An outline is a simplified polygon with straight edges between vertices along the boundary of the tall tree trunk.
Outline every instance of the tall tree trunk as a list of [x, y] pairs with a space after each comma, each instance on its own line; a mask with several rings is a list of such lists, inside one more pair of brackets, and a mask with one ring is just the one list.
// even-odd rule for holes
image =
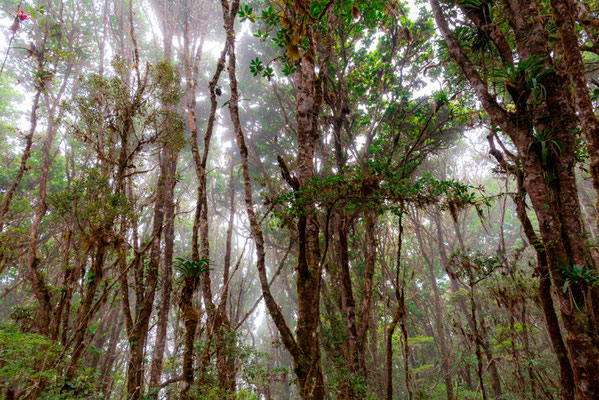
[[145, 277], [143, 271], [136, 279], [136, 310], [133, 328], [129, 333], [129, 357], [127, 365], [127, 400], [139, 400], [144, 392], [143, 383], [144, 369], [143, 365], [144, 351], [148, 333], [150, 319], [153, 309], [161, 255], [161, 241], [164, 218], [164, 202], [166, 187], [167, 166], [161, 162], [160, 172], [155, 193], [156, 197], [153, 214], [153, 222], [149, 262]]
[[217, 369], [219, 382], [221, 387], [225, 392], [227, 396], [232, 398], [236, 391], [236, 374], [235, 347], [236, 346], [235, 333], [230, 324], [227, 309], [229, 292], [230, 269], [232, 245], [232, 238], [235, 214], [235, 185], [234, 164], [232, 158], [229, 175], [229, 208], [230, 212], [226, 236], [226, 240], [223, 270], [223, 288], [217, 312], [219, 316], [226, 324], [222, 328], [223, 331], [217, 337]]
[[[403, 221], [403, 215], [404, 211], [402, 203], [400, 213], [398, 217], [398, 227], [397, 250], [395, 274], [393, 282], [396, 303], [396, 308], [391, 323], [387, 326], [386, 343], [386, 362], [385, 366], [386, 376], [386, 400], [393, 400], [393, 371], [392, 367], [393, 349], [393, 332], [399, 322], [403, 340], [404, 370], [405, 383], [408, 399], [412, 400], [413, 396], [411, 385], [411, 377], [409, 367], [409, 353], [408, 336], [406, 326], [407, 313], [406, 309], [405, 300], [406, 269], [401, 270], [402, 249], [404, 228]], [[402, 277], [400, 282], [400, 274]]]
[[[61, 120], [64, 111], [57, 112], [61, 99], [73, 70], [73, 64], [69, 64], [66, 70], [61, 87], [56, 95], [56, 99], [51, 100], [49, 96], [45, 93], [45, 101], [48, 112], [48, 124], [46, 130], [46, 135], [42, 144], [42, 161], [39, 172], [38, 197], [29, 237], [27, 257], [27, 271], [29, 279], [32, 285], [34, 294], [39, 304], [38, 319], [38, 330], [41, 334], [48, 335], [52, 324], [51, 317], [54, 308], [51, 302], [51, 296], [45, 283], [43, 275], [38, 269], [40, 261], [37, 253], [40, 227], [47, 210], [48, 183], [52, 161], [52, 147], [59, 127], [57, 121]], [[73, 97], [77, 92], [77, 84], [73, 89]]]
[[[586, 73], [587, 73], [580, 50], [578, 33], [574, 22], [575, 18], [574, 5], [571, 0], [550, 0], [554, 20], [562, 42], [564, 58], [571, 78], [575, 86], [574, 92], [576, 109], [580, 115], [580, 124], [587, 140], [588, 150], [591, 160], [589, 171], [592, 179], [595, 190], [599, 196], [599, 120], [595, 113], [591, 99], [587, 82]], [[596, 203], [596, 207], [599, 211], [599, 199]], [[599, 225], [599, 220], [594, 222]]]
[[[320, 355], [320, 348], [317, 332], [319, 324], [321, 269], [319, 251], [319, 225], [316, 208], [314, 202], [304, 202], [297, 225], [298, 237], [298, 254], [297, 277], [298, 298], [297, 341], [306, 357], [301, 359], [296, 367], [302, 398], [319, 399], [324, 398], [324, 386]], [[315, 46], [312, 25], [306, 24], [306, 36], [309, 46], [299, 60], [296, 75], [296, 86], [297, 157], [296, 158], [298, 191], [308, 190], [308, 185], [314, 173], [314, 152], [319, 135], [318, 130], [318, 117], [322, 99], [321, 79], [316, 76], [315, 67]], [[309, 1], [300, 0], [296, 11], [302, 16], [301, 10], [309, 9]]]
[[63, 234], [64, 247], [63, 252], [62, 263], [64, 270], [64, 274], [62, 284], [62, 290], [59, 302], [56, 308], [56, 313], [50, 331], [52, 340], [56, 340], [58, 338], [67, 300], [70, 296], [69, 295], [70, 287], [72, 282], [73, 268], [71, 265], [71, 256], [73, 236], [72, 228], [69, 221], [67, 229]]
[[[175, 212], [174, 191], [176, 183], [175, 176], [177, 171], [178, 151], [173, 150], [167, 142], [163, 146], [161, 162], [164, 163], [164, 170], [167, 174], [164, 178], [164, 217], [165, 221], [164, 232], [164, 250], [162, 268], [161, 300], [158, 315], [157, 327], [151, 366], [148, 396], [152, 399], [157, 399], [159, 390], [155, 388], [160, 384], [162, 371], [171, 301], [172, 283], [172, 268], [174, 241], [174, 222]], [[164, 57], [170, 63], [172, 59], [172, 52], [173, 28], [169, 22], [174, 16], [167, 7], [166, 3], [158, 4], [161, 28], [163, 32], [163, 39]]]
[[[526, 211], [526, 192], [523, 185], [523, 174], [519, 173], [516, 177], [518, 191], [515, 197], [517, 215], [527, 239], [536, 251], [537, 259], [537, 270], [539, 274], [539, 280], [538, 297], [540, 301], [544, 316], [552, 347], [560, 368], [560, 399], [565, 400], [570, 400], [574, 399], [575, 390], [574, 385], [574, 377], [567, 349], [564, 343], [558, 318], [556, 314], [553, 299], [551, 293], [551, 280], [547, 264], [547, 260], [545, 250], [535, 231]], [[499, 156], [498, 152], [493, 154]], [[501, 156], [498, 160], [502, 160]]]
[[439, 351], [441, 359], [441, 363], [446, 389], [447, 400], [454, 400], [453, 386], [450, 367], [450, 356], [447, 344], [447, 336], [444, 323], [444, 314], [442, 309], [440, 296], [433, 262], [426, 253], [420, 227], [419, 221], [415, 222], [415, 230], [419, 246], [428, 267], [428, 276], [433, 293], [434, 316], [436, 329], [439, 345]]
[[167, 333], [168, 317], [171, 304], [172, 280], [172, 267], [174, 244], [174, 221], [175, 213], [174, 190], [176, 182], [174, 178], [177, 167], [177, 155], [171, 150], [166, 148], [164, 154], [166, 161], [165, 165], [167, 173], [166, 175], [164, 200], [165, 212], [164, 243], [163, 268], [161, 294], [161, 300], [158, 317], [156, 337], [150, 374], [150, 396], [156, 397], [158, 394], [156, 390], [152, 391], [160, 382]]
[[38, 318], [38, 331], [44, 335], [48, 335], [51, 322], [52, 307], [50, 294], [45, 282], [42, 274], [38, 268], [40, 261], [37, 252], [40, 226], [47, 209], [46, 201], [48, 190], [47, 186], [51, 164], [51, 154], [52, 146], [57, 130], [52, 121], [47, 130], [47, 134], [42, 146], [42, 163], [40, 167], [38, 201], [31, 228], [29, 239], [29, 243], [27, 256], [28, 276], [33, 288], [33, 291], [39, 305]]
[[364, 227], [366, 239], [366, 246], [365, 250], [366, 254], [365, 260], [366, 268], [364, 278], [363, 296], [361, 300], [359, 322], [357, 333], [357, 352], [360, 374], [366, 379], [367, 374], [366, 363], [366, 354], [367, 334], [370, 327], [370, 322], [372, 314], [372, 308], [373, 286], [377, 252], [376, 245], [376, 223], [377, 219], [375, 211], [370, 210], [365, 211]]
[[[263, 295], [268, 311], [281, 335], [282, 341], [294, 359], [294, 370], [298, 379], [298, 386], [303, 399], [320, 400], [324, 398], [324, 389], [322, 371], [320, 365], [320, 350], [316, 331], [319, 320], [319, 296], [320, 268], [318, 259], [314, 253], [318, 232], [315, 228], [312, 216], [309, 224], [306, 217], [300, 218], [299, 229], [298, 284], [298, 298], [300, 305], [296, 341], [270, 291], [270, 285], [266, 274], [264, 240], [263, 233], [255, 213], [252, 197], [247, 145], [241, 126], [238, 107], [239, 95], [235, 70], [236, 66], [234, 22], [239, 6], [239, 0], [234, 0], [229, 7], [228, 0], [221, 0], [229, 51], [229, 59], [228, 68], [231, 93], [229, 108], [242, 163], [246, 209], [254, 242], [256, 246], [257, 259], [256, 263]], [[298, 123], [302, 120], [302, 139], [297, 138], [302, 156], [298, 154], [298, 158], [304, 178], [312, 175], [312, 158], [316, 135], [316, 125], [311, 122], [306, 127], [307, 119], [316, 119], [320, 101], [314, 98], [314, 54], [312, 49], [309, 57], [304, 59], [298, 79], [303, 82], [298, 90]], [[292, 179], [288, 170], [284, 168], [283, 173], [288, 181], [294, 182], [294, 190], [299, 190], [299, 181]], [[310, 267], [307, 260], [306, 246], [310, 249]], [[313, 137], [307, 141], [306, 135]]]
[[[220, 75], [223, 71], [229, 44], [226, 44], [217, 63], [217, 68], [209, 84], [211, 107], [207, 126], [203, 141], [203, 153], [200, 158], [197, 131], [192, 132], [192, 148], [198, 181], [198, 191], [193, 231], [192, 256], [194, 261], [198, 262], [202, 259], [210, 260], [208, 211], [207, 192], [207, 182], [206, 169], [216, 116], [217, 99], [216, 88]], [[226, 336], [230, 328], [227, 316], [218, 310], [213, 301], [210, 274], [210, 270], [203, 272], [201, 278], [202, 294], [212, 332], [216, 336], [217, 354], [217, 361], [216, 365], [221, 389], [226, 393], [231, 394], [235, 387], [234, 379], [229, 370], [229, 366]], [[199, 250], [197, 244], [198, 237], [200, 241]], [[192, 103], [195, 105], [195, 98]]]
[[346, 212], [343, 205], [339, 205], [341, 209], [334, 212], [335, 239], [336, 258], [338, 265], [338, 272], [340, 276], [340, 289], [341, 311], [347, 335], [347, 346], [344, 346], [344, 361], [350, 375], [348, 379], [344, 379], [341, 386], [343, 393], [340, 393], [340, 398], [349, 399], [358, 398], [354, 388], [357, 373], [360, 369], [358, 353], [355, 301], [352, 286], [352, 280], [349, 267], [349, 249], [347, 236], [348, 225]]
[[[203, 205], [202, 183], [205, 176], [205, 165], [199, 152], [198, 128], [197, 124], [196, 107], [197, 67], [198, 59], [193, 60], [190, 51], [190, 31], [189, 26], [190, 22], [189, 1], [185, 1], [184, 32], [184, 53], [183, 57], [185, 74], [187, 79], [186, 96], [186, 104], [191, 141], [191, 149], [198, 179], [198, 189], [192, 234], [192, 260], [196, 263], [200, 262], [200, 252], [198, 246], [201, 212]], [[183, 375], [184, 383], [181, 395], [182, 400], [189, 399], [191, 386], [194, 382], [194, 346], [197, 327], [199, 320], [199, 314], [192, 303], [193, 295], [198, 283], [198, 277], [185, 277], [184, 284], [179, 302], [182, 313], [185, 332], [183, 343]], [[216, 97], [212, 89], [210, 98], [211, 106], [206, 134], [209, 143], [213, 128], [217, 104]], [[224, 67], [225, 48], [217, 63], [216, 70], [210, 82], [211, 88], [215, 87]], [[205, 148], [204, 153], [206, 159], [209, 148]], [[202, 36], [200, 48], [204, 45]]]
[[229, 174], [229, 219], [226, 234], [225, 252], [223, 262], [223, 284], [225, 284], [222, 295], [222, 299], [219, 305], [221, 307], [225, 310], [227, 310], [228, 299], [229, 295], [229, 285], [226, 285], [230, 278], [230, 272], [232, 249], [232, 239], [236, 209], [235, 202], [235, 179], [234, 168], [235, 164], [232, 157]]
[[180, 300], [179, 305], [183, 313], [183, 320], [185, 328], [185, 334], [183, 342], [184, 347], [183, 360], [182, 366], [184, 383], [181, 395], [181, 400], [186, 400], [190, 399], [190, 390], [194, 380], [193, 356], [195, 339], [197, 326], [199, 322], [199, 314], [192, 303], [193, 293], [197, 284], [197, 278], [185, 277], [184, 284]]
[[393, 317], [389, 325], [387, 326], [385, 338], [386, 342], [385, 346], [386, 350], [385, 365], [385, 400], [393, 400], [393, 334], [400, 318], [400, 311], [398, 306], [396, 306], [396, 309], [393, 315]]

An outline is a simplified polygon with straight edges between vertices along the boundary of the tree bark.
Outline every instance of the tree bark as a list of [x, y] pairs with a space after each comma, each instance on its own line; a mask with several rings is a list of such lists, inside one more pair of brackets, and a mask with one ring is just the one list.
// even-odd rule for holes
[[366, 267], [364, 279], [364, 294], [361, 300], [359, 320], [357, 335], [357, 352], [360, 374], [366, 379], [367, 375], [366, 362], [366, 354], [367, 334], [370, 327], [370, 322], [372, 315], [372, 305], [374, 274], [375, 273], [377, 252], [376, 243], [376, 232], [375, 232], [377, 220], [376, 213], [371, 210], [365, 211], [364, 227], [366, 239]]
[[[321, 268], [319, 253], [319, 224], [314, 202], [304, 201], [297, 226], [298, 236], [298, 254], [297, 277], [298, 299], [297, 341], [306, 358], [300, 359], [296, 369], [303, 398], [320, 399], [324, 397], [324, 387], [320, 356], [320, 348], [317, 331], [319, 325]], [[306, 31], [309, 47], [299, 60], [296, 75], [296, 85], [297, 159], [296, 158], [298, 191], [308, 190], [308, 185], [314, 173], [314, 153], [318, 136], [318, 116], [322, 100], [322, 91], [320, 79], [316, 76], [314, 39], [311, 25], [307, 25]], [[301, 0], [304, 10], [309, 8], [309, 1]]]
[[360, 367], [358, 351], [358, 339], [357, 335], [355, 297], [353, 293], [351, 273], [349, 267], [349, 251], [347, 235], [348, 225], [346, 210], [342, 208], [334, 212], [335, 240], [336, 258], [338, 266], [340, 289], [341, 311], [347, 335], [347, 345], [343, 349], [345, 361], [344, 362], [350, 375], [347, 379], [342, 382], [342, 389], [343, 393], [340, 393], [340, 398], [349, 399], [355, 399], [357, 395], [354, 388], [356, 377]]
[[[574, 92], [575, 100], [574, 104], [580, 116], [580, 124], [587, 140], [588, 150], [591, 160], [589, 171], [592, 178], [594, 189], [599, 195], [599, 120], [596, 116], [590, 96], [586, 76], [586, 69], [584, 65], [579, 43], [578, 36], [574, 22], [575, 18], [574, 5], [571, 0], [550, 0], [554, 20], [562, 42], [564, 58], [568, 69], [567, 73], [572, 80], [575, 86]], [[599, 207], [599, 202], [596, 202], [596, 208]], [[599, 225], [599, 220], [594, 222]]]
[[[176, 182], [174, 178], [177, 168], [177, 156], [171, 149], [165, 149], [164, 156], [166, 160], [166, 172], [164, 203], [165, 211], [164, 244], [162, 283], [161, 292], [161, 301], [158, 316], [157, 329], [151, 368], [149, 388], [151, 390], [159, 384], [162, 373], [163, 358], [166, 341], [169, 310], [171, 305], [172, 279], [172, 268], [174, 245], [174, 221], [175, 213], [174, 190]], [[157, 396], [158, 392], [154, 395], [152, 391], [149, 396]]]
[[[164, 181], [164, 217], [165, 221], [164, 232], [164, 250], [162, 266], [162, 276], [161, 301], [159, 310], [154, 348], [150, 373], [149, 387], [150, 389], [148, 395], [150, 399], [157, 399], [159, 390], [155, 388], [160, 384], [161, 379], [169, 316], [169, 312], [171, 304], [172, 280], [172, 267], [174, 244], [174, 224], [175, 210], [174, 191], [176, 183], [175, 176], [177, 172], [178, 151], [171, 149], [168, 144], [164, 144], [161, 162], [165, 163], [164, 170], [166, 174]], [[168, 63], [172, 62], [172, 43], [174, 31], [170, 20], [177, 14], [167, 7], [166, 3], [157, 5], [160, 23], [163, 33], [163, 40], [164, 56]]]
[[517, 182], [518, 192], [515, 197], [517, 216], [521, 223], [524, 232], [529, 242], [535, 249], [537, 257], [537, 271], [539, 274], [539, 280], [538, 297], [540, 301], [553, 350], [558, 362], [560, 369], [560, 399], [565, 400], [573, 400], [575, 392], [574, 383], [574, 376], [567, 349], [564, 343], [558, 318], [555, 311], [553, 299], [551, 293], [551, 280], [547, 264], [547, 260], [545, 250], [535, 231], [526, 211], [526, 204], [525, 202], [526, 192], [523, 186], [523, 177], [521, 173], [516, 176]]

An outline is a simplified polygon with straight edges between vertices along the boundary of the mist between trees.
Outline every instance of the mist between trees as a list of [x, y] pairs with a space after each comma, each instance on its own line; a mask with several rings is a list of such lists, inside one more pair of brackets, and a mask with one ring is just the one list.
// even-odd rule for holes
[[594, 0], [439, 0], [402, 2], [394, 0], [218, 0], [51, 0], [29, 1], [1, 0], [0, 137], [0, 399], [103, 399], [107, 400], [276, 399], [522, 399], [599, 400], [599, 254], [598, 250], [599, 124], [596, 112], [599, 89], [599, 7]]

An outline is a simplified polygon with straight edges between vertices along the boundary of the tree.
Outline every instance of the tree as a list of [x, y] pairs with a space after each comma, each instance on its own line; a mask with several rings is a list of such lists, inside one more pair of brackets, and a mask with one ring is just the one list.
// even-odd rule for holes
[[[552, 281], [557, 290], [561, 314], [567, 333], [566, 343], [573, 365], [576, 395], [581, 398], [594, 398], [598, 379], [596, 364], [596, 323], [591, 311], [596, 301], [597, 293], [593, 283], [579, 279], [571, 285], [568, 276], [580, 269], [596, 271], [595, 261], [584, 247], [585, 242], [575, 176], [577, 130], [580, 125], [585, 132], [592, 166], [596, 161], [595, 134], [591, 127], [596, 117], [589, 114], [589, 95], [582, 73], [582, 60], [578, 47], [569, 47], [577, 40], [573, 26], [574, 18], [572, 4], [568, 2], [551, 2], [552, 12], [551, 19], [544, 24], [540, 17], [543, 4], [516, 1], [498, 7], [506, 18], [507, 25], [493, 20], [489, 12], [495, 7], [486, 3], [461, 5], [461, 9], [470, 24], [480, 30], [485, 45], [494, 50], [492, 60], [498, 67], [493, 75], [477, 68], [478, 60], [485, 58], [467, 54], [455, 33], [450, 30], [448, 20], [438, 1], [432, 0], [431, 5], [438, 26], [445, 41], [450, 56], [457, 64], [484, 108], [492, 124], [511, 139], [517, 153], [505, 152], [514, 159], [514, 168], [522, 170], [524, 187], [529, 197], [538, 220], [540, 235]], [[494, 78], [502, 85], [503, 97], [494, 96], [489, 90]], [[557, 28], [562, 41], [551, 39], [547, 30], [553, 23]], [[570, 78], [575, 81], [575, 105], [570, 100]], [[514, 43], [510, 44], [502, 28], [513, 33]], [[564, 54], [564, 60], [556, 58], [554, 54]], [[518, 54], [518, 62], [514, 61], [513, 53]]]

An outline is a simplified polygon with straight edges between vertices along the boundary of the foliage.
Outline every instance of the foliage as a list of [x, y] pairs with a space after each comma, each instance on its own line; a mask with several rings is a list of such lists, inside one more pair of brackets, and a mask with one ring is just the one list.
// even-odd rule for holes
[[524, 87], [532, 94], [531, 103], [532, 108], [544, 101], [546, 97], [546, 90], [542, 82], [547, 76], [553, 72], [552, 67], [545, 67], [548, 61], [536, 55], [533, 55], [525, 60], [520, 60], [516, 66], [512, 66], [508, 65], [500, 69], [494, 69], [488, 76], [492, 78], [497, 78], [500, 82], [504, 84], [508, 91], [512, 89], [520, 89]]
[[572, 265], [571, 268], [561, 267], [560, 269], [562, 273], [565, 277], [564, 283], [562, 289], [565, 293], [567, 291], [570, 285], [582, 285], [589, 288], [592, 288], [599, 285], [599, 272], [584, 265]]
[[194, 279], [199, 277], [203, 273], [207, 272], [211, 269], [209, 266], [209, 259], [202, 259], [198, 261], [188, 260], [179, 257], [175, 259], [174, 267], [184, 278]]
[[547, 164], [550, 156], [560, 157], [564, 153], [563, 148], [555, 137], [555, 132], [548, 128], [535, 132], [534, 136], [534, 140], [529, 146], [529, 150], [535, 146], [540, 146], [540, 152], [543, 164]]
[[[560, 371], [546, 318], [554, 308], [538, 300], [548, 283], [561, 289], [548, 294], [549, 304], [564, 292], [579, 304], [580, 287], [587, 301], [599, 282], [594, 260], [597, 231], [591, 175], [594, 155], [576, 113], [567, 118], [546, 112], [555, 100], [555, 83], [563, 79], [564, 108], [577, 104], [578, 99], [550, 2], [537, 2], [539, 30], [517, 31], [511, 6], [526, 1], [439, 0], [450, 30], [481, 82], [471, 82], [452, 56], [425, 4], [382, 0], [244, 1], [233, 18], [234, 49], [225, 44], [221, 12], [239, 3], [183, 1], [7, 1], [2, 2], [8, 24], [24, 12], [28, 20], [6, 31], [7, 63], [0, 79], [0, 203], [21, 172], [23, 176], [0, 224], [0, 318], [13, 324], [0, 325], [0, 399], [10, 388], [22, 394], [40, 387], [39, 399], [227, 399], [300, 398], [301, 365], [306, 356], [299, 339], [310, 328], [319, 353], [305, 373], [322, 369], [326, 398], [385, 399], [388, 379], [395, 398], [445, 399], [451, 389], [455, 398], [480, 399], [482, 389], [492, 399], [559, 397]], [[575, 220], [584, 227], [584, 265], [559, 264], [558, 271], [543, 272], [543, 258], [562, 243], [544, 239], [543, 234], [568, 223], [557, 214], [581, 201]], [[597, 45], [592, 21], [577, 26], [588, 81], [596, 80]], [[527, 191], [532, 160], [542, 169], [548, 191]], [[510, 169], [489, 162], [487, 130]], [[558, 223], [543, 221], [532, 198], [540, 193]], [[542, 30], [548, 54], [523, 53]], [[488, 102], [503, 110], [504, 125], [479, 108]], [[573, 193], [552, 191], [565, 176], [577, 185]], [[512, 140], [505, 127], [526, 128], [521, 140]], [[506, 37], [508, 57], [493, 42], [499, 33]], [[299, 283], [314, 279], [314, 299]], [[560, 313], [556, 326], [567, 328], [568, 311]], [[224, 382], [223, 366], [231, 367], [234, 382]], [[232, 77], [238, 78], [239, 104], [234, 102]], [[591, 108], [596, 108], [599, 92], [590, 88]], [[309, 124], [297, 118], [310, 105]], [[556, 174], [567, 163], [573, 174]], [[46, 309], [50, 326], [39, 326]], [[39, 93], [40, 106], [31, 108], [34, 94]], [[24, 147], [29, 137], [32, 148], [27, 160]], [[238, 163], [247, 150], [248, 164]], [[540, 235], [533, 248], [527, 241]], [[482, 87], [489, 98], [477, 97]], [[308, 309], [315, 318], [302, 319]]]
[[[5, 325], [0, 328], [0, 381], [3, 387], [12, 388], [17, 392], [22, 390], [26, 392], [34, 387], [33, 383], [41, 384], [46, 387], [40, 399], [65, 399], [78, 400], [98, 398], [94, 386], [94, 372], [87, 370], [81, 370], [73, 381], [65, 381], [62, 371], [66, 361], [62, 355], [63, 349], [59, 344], [37, 334], [23, 332], [13, 325]], [[75, 397], [67, 397], [61, 393], [65, 384], [75, 388], [77, 393]]]

